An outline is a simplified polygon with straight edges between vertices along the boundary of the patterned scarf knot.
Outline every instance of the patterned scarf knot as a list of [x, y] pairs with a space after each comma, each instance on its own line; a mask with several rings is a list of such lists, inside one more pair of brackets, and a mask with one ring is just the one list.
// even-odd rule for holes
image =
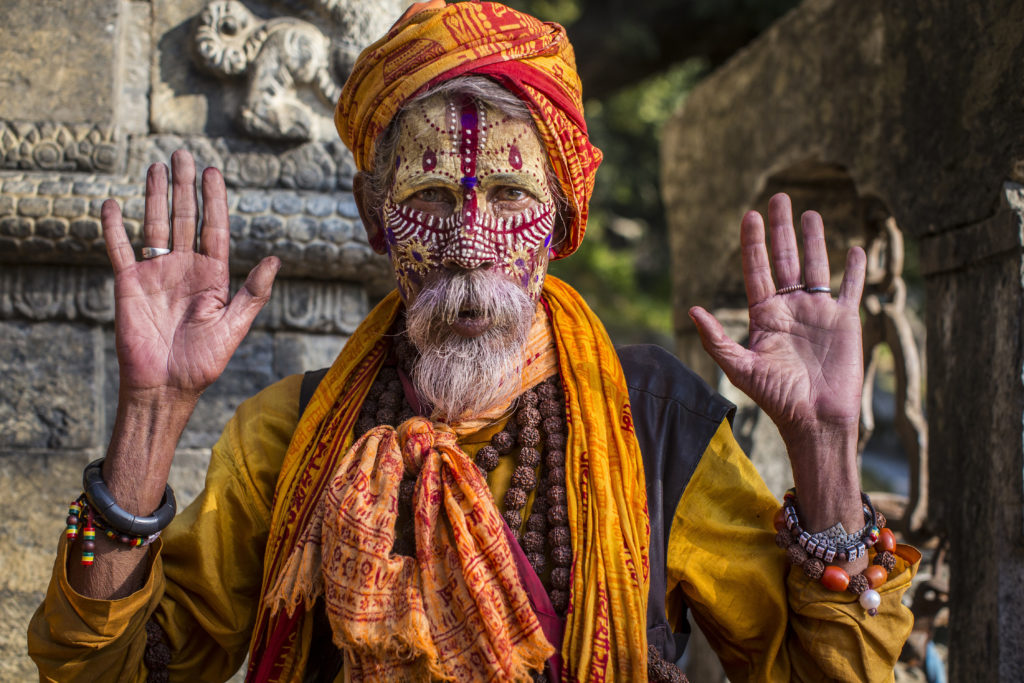
[[[532, 681], [530, 670], [539, 670], [555, 650], [547, 641], [521, 583], [500, 516], [481, 472], [457, 444], [456, 435], [447, 426], [416, 416], [395, 429], [387, 425], [370, 429], [348, 450], [323, 493], [316, 510], [267, 599], [273, 613], [283, 607], [291, 615], [300, 604], [308, 609], [322, 594], [336, 645], [343, 650], [353, 680], [385, 681], [484, 680]], [[413, 500], [416, 558], [393, 554], [399, 487], [403, 471], [417, 475]]]

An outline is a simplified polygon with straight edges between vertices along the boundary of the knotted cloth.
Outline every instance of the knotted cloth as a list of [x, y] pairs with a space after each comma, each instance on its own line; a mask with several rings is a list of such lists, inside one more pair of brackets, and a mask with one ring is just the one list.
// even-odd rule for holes
[[[615, 350], [602, 325], [575, 291], [552, 276], [547, 277], [541, 299], [550, 317], [565, 396], [568, 437], [565, 460], [568, 516], [573, 550], [569, 611], [562, 645], [563, 681], [635, 681], [647, 671], [646, 615], [649, 584], [649, 524], [643, 467], [632, 423], [625, 378]], [[251, 644], [248, 681], [299, 681], [304, 670], [314, 621], [302, 600], [291, 600], [294, 610], [273, 610], [278, 598], [293, 594], [285, 576], [289, 559], [302, 552], [315, 530], [310, 524], [356, 438], [352, 434], [357, 415], [392, 343], [388, 335], [402, 303], [395, 291], [383, 300], [358, 328], [319, 385], [299, 421], [280, 473], [265, 556], [262, 594]], [[400, 627], [416, 634], [402, 636], [410, 642], [421, 642], [423, 624], [411, 613]], [[416, 518], [417, 549], [433, 547], [420, 545], [422, 519]], [[374, 429], [358, 441], [386, 437]], [[425, 601], [427, 621], [438, 618]], [[500, 581], [491, 585], [497, 590], [506, 590]], [[426, 602], [429, 590], [420, 589]]]
[[[368, 681], [493, 680], [528, 683], [555, 650], [547, 641], [521, 583], [499, 513], [480, 470], [459, 447], [454, 433], [417, 416], [398, 427], [379, 426], [364, 434], [346, 453], [269, 597], [273, 609], [309, 608], [323, 594], [335, 644], [344, 652], [351, 679]], [[405, 471], [418, 476], [414, 496], [416, 558], [391, 554], [395, 539], [399, 484]]]
[[563, 27], [555, 23], [543, 22], [496, 2], [462, 2], [445, 6], [437, 1], [420, 4], [427, 8], [406, 15], [383, 38], [362, 51], [344, 87], [335, 110], [335, 124], [343, 141], [353, 153], [358, 169], [370, 171], [376, 140], [410, 98], [433, 85], [466, 74], [489, 77], [519, 97], [530, 110], [560, 184], [571, 205], [573, 215], [567, 237], [557, 249], [555, 258], [565, 257], [577, 249], [585, 233], [589, 202], [602, 154], [589, 140], [583, 111], [581, 83], [575, 68], [574, 52]]

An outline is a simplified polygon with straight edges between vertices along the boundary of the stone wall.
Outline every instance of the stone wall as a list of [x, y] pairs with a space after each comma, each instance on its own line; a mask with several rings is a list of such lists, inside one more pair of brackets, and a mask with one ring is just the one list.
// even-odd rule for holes
[[[918, 247], [926, 291], [928, 444], [926, 529], [949, 541], [950, 586], [949, 680], [1024, 681], [1024, 651], [1017, 645], [1024, 637], [1024, 440], [1021, 427], [1024, 410], [1022, 312], [1024, 304], [1024, 241], [1021, 184], [1024, 178], [1024, 38], [1024, 5], [1010, 0], [980, 0], [975, 2], [807, 0], [697, 87], [666, 129], [663, 151], [664, 194], [672, 228], [677, 343], [680, 357], [714, 381], [717, 373], [703, 352], [685, 310], [695, 304], [726, 311], [744, 307], [739, 274], [738, 224], [743, 214], [776, 189], [796, 192], [798, 209], [821, 207], [837, 253], [859, 241], [872, 214], [883, 211]], [[745, 330], [742, 317], [733, 326], [736, 337]], [[831, 260], [835, 271], [843, 263], [838, 253]]]
[[113, 282], [100, 233], [99, 206], [110, 196], [122, 203], [129, 237], [140, 248], [145, 168], [180, 147], [192, 150], [200, 167], [215, 165], [223, 171], [229, 186], [233, 288], [259, 259], [273, 252], [284, 262], [271, 299], [220, 380], [204, 394], [181, 442], [170, 479], [183, 505], [201, 488], [210, 446], [239, 402], [282, 376], [328, 365], [375, 300], [389, 287], [388, 265], [368, 247], [350, 190], [355, 165], [333, 130], [330, 106], [360, 49], [385, 31], [406, 4], [400, 0], [80, 0], [12, 0], [5, 3], [0, 34], [0, 272], [0, 504], [0, 553], [5, 559], [0, 588], [0, 681], [35, 680], [34, 668], [26, 656], [25, 633], [28, 618], [42, 599], [68, 502], [79, 493], [82, 466], [104, 453], [116, 405], [117, 367], [113, 341]]

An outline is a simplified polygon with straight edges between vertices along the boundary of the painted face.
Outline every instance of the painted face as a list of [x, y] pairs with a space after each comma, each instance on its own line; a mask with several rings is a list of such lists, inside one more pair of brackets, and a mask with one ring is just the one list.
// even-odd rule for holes
[[393, 191], [385, 202], [383, 213], [385, 237], [403, 298], [410, 303], [433, 272], [442, 268], [465, 269], [492, 267], [521, 285], [534, 300], [540, 296], [557, 211], [547, 181], [545, 151], [529, 122], [509, 119], [493, 108], [479, 105], [471, 99], [448, 101], [437, 96], [418, 104], [406, 115], [400, 128]]

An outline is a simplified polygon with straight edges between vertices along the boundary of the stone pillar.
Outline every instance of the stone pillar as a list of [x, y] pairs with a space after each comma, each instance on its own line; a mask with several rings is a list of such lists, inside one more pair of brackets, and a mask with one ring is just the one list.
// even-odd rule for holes
[[928, 348], [929, 368], [928, 408], [932, 449], [930, 518], [940, 528], [948, 529], [951, 586], [949, 680], [1024, 681], [1024, 655], [1016, 644], [1024, 630], [1024, 436], [1021, 431], [1024, 414], [1024, 330], [1022, 326], [1024, 303], [1024, 186], [1008, 182], [1003, 189], [1000, 207], [991, 218], [922, 240], [921, 265], [926, 278], [929, 312]]
[[[283, 262], [271, 299], [219, 381], [204, 394], [180, 443], [170, 479], [183, 506], [200, 491], [211, 446], [239, 402], [283, 376], [329, 365], [370, 307], [389, 287], [389, 267], [367, 245], [350, 189], [355, 165], [332, 128], [332, 105], [359, 49], [384, 33], [405, 5], [401, 0], [350, 0], [300, 3], [287, 0], [102, 0], [9, 0], [4, 6], [0, 37], [2, 97], [0, 101], [0, 488], [3, 492], [0, 551], [7, 560], [0, 584], [0, 680], [28, 680], [36, 675], [24, 649], [27, 621], [42, 599], [69, 501], [80, 493], [82, 466], [105, 453], [116, 404], [118, 374], [113, 334], [113, 282], [101, 235], [99, 212], [105, 198], [117, 198], [124, 211], [126, 229], [138, 250], [140, 243], [145, 168], [181, 146], [192, 151], [200, 167], [215, 165], [223, 171], [229, 186], [232, 288], [237, 289], [248, 270], [265, 255], [276, 254]], [[288, 85], [265, 97], [268, 82]]]
[[[861, 228], [865, 218], [856, 207], [881, 209], [920, 250], [920, 270], [926, 281], [927, 392], [928, 458], [927, 529], [950, 542], [949, 680], [1024, 680], [1024, 541], [1024, 398], [1021, 323], [1022, 306], [1021, 185], [1024, 181], [1024, 110], [1019, 106], [1024, 92], [1024, 4], [1010, 0], [945, 1], [806, 0], [696, 87], [666, 128], [663, 149], [663, 189], [671, 231], [678, 354], [714, 381], [716, 368], [706, 359], [685, 310], [695, 304], [728, 312], [737, 308], [738, 222], [746, 210], [757, 208], [764, 195], [777, 189], [803, 194], [845, 183], [854, 202], [841, 212]], [[827, 233], [836, 234], [836, 217], [824, 213]], [[733, 315], [735, 337], [742, 336], [742, 319]], [[839, 235], [852, 235], [839, 223]], [[832, 257], [834, 272], [843, 262]]]

